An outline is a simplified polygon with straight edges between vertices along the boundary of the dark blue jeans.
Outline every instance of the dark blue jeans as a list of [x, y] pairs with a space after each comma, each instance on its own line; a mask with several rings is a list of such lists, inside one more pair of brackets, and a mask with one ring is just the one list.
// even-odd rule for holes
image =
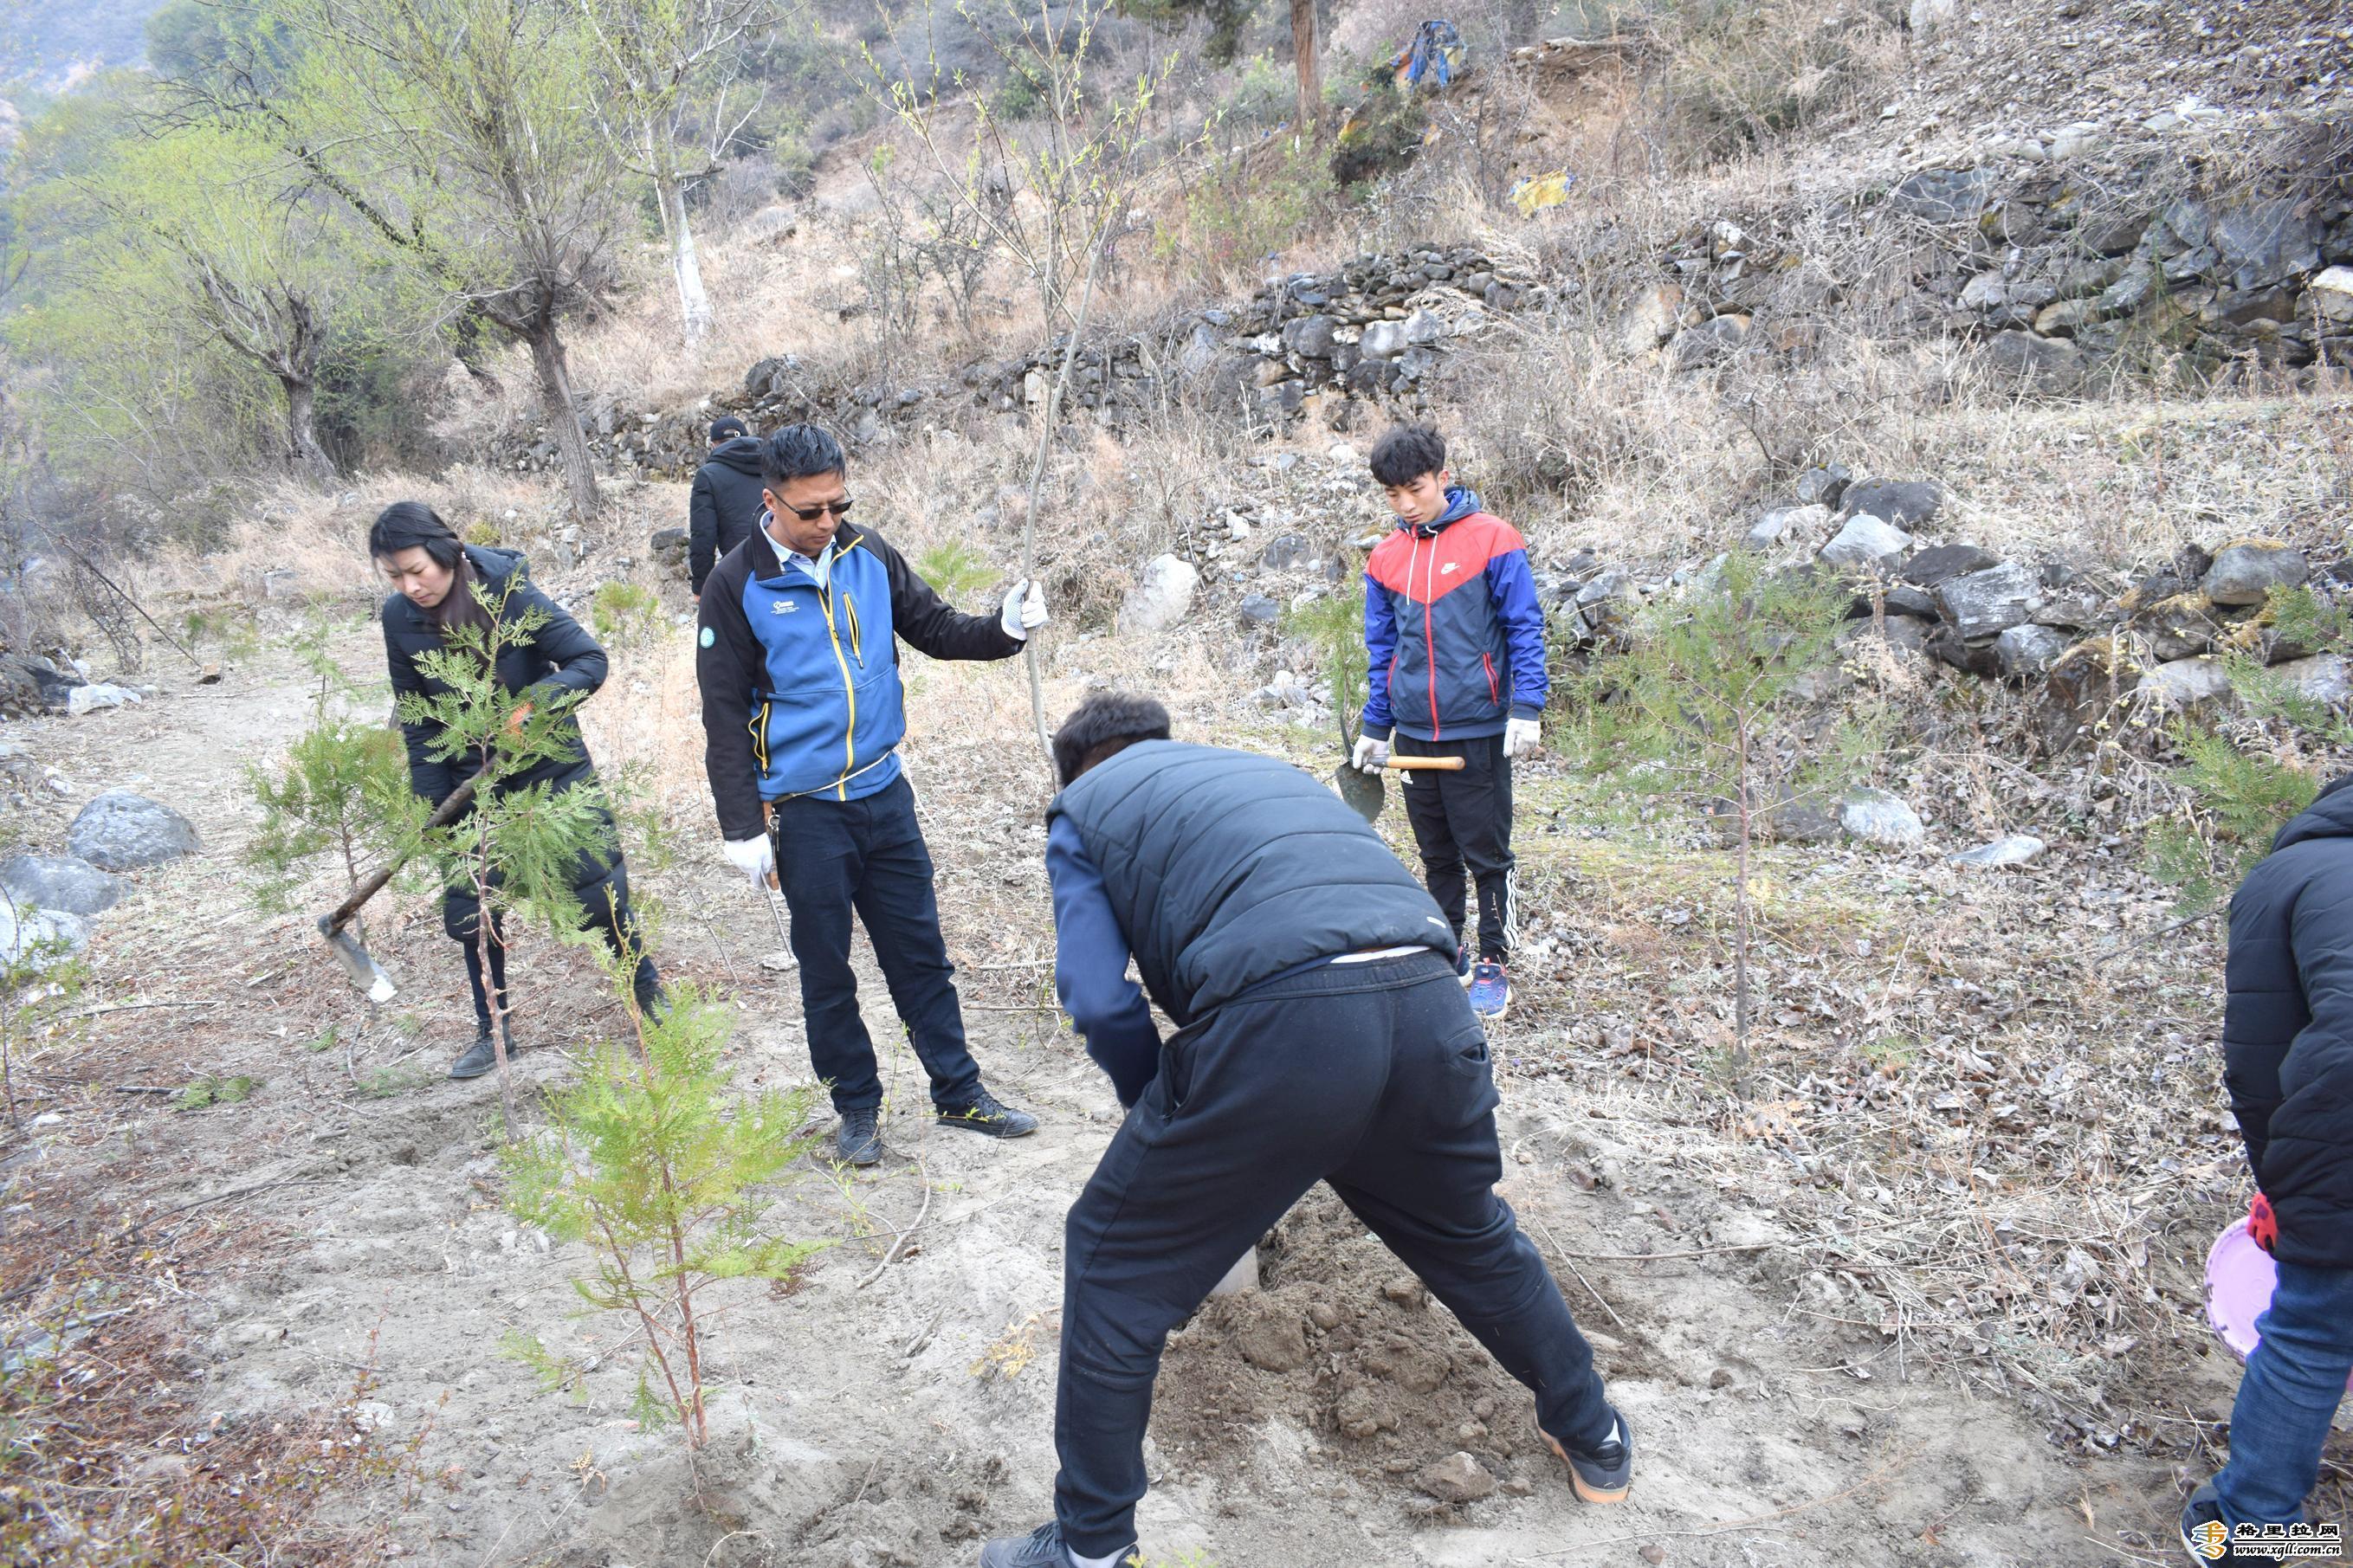
[[879, 1106], [882, 1098], [874, 1049], [858, 1006], [856, 978], [849, 961], [853, 909], [872, 943], [896, 1012], [930, 1078], [932, 1100], [941, 1109], [967, 1105], [981, 1084], [977, 1067], [969, 1053], [939, 921], [931, 861], [916, 819], [912, 789], [903, 775], [872, 795], [847, 802], [801, 797], [776, 803], [772, 826], [779, 879], [789, 911], [792, 946], [798, 963], [805, 1022], [812, 1062], [839, 1112]]
[[1449, 962], [1427, 952], [1413, 957], [1319, 968], [1268, 983], [1213, 1012], [1165, 1044], [1156, 1076], [1118, 1131], [1067, 1218], [1064, 1310], [1057, 1402], [1057, 1513], [1067, 1543], [1080, 1554], [1101, 1557], [1134, 1541], [1134, 1508], [1146, 1489], [1142, 1447], [1165, 1339], [1198, 1308], [1218, 1279], [1320, 1179], [1429, 1287], [1508, 1373], [1533, 1390], [1542, 1429], [1588, 1445], [1607, 1437], [1610, 1417], [1588, 1346], [1539, 1257], [1493, 1189], [1502, 1173], [1488, 1047]]
[[2281, 1262], [2273, 1302], [2255, 1325], [2262, 1340], [2248, 1362], [2235, 1401], [2230, 1429], [2230, 1460], [2214, 1482], [2228, 1523], [2293, 1523], [2302, 1520], [2305, 1500], [2316, 1485], [2323, 1447], [2353, 1370], [2353, 1269], [2314, 1268]]

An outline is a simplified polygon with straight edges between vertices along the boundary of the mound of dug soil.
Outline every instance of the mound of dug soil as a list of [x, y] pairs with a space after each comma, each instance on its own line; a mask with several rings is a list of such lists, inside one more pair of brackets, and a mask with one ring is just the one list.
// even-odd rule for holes
[[1170, 1341], [1155, 1398], [1154, 1439], [1173, 1468], [1206, 1474], [1229, 1473], [1244, 1453], [1272, 1443], [1285, 1426], [1306, 1436], [1308, 1453], [1369, 1482], [1417, 1477], [1459, 1452], [1467, 1452], [1508, 1492], [1525, 1492], [1541, 1466], [1554, 1463], [1535, 1430], [1530, 1396], [1327, 1188], [1318, 1187], [1285, 1217], [1260, 1247], [1261, 1289], [1211, 1301]]

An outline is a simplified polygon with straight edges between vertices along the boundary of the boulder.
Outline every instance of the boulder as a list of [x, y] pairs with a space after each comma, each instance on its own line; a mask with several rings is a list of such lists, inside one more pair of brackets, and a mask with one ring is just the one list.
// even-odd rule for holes
[[1801, 505], [1820, 505], [1828, 508], [1839, 507], [1852, 481], [1851, 472], [1842, 464], [1831, 463], [1808, 469], [1800, 474], [1796, 483], [1796, 495]]
[[1416, 1479], [1420, 1490], [1446, 1504], [1460, 1504], [1478, 1500], [1493, 1495], [1497, 1486], [1494, 1479], [1469, 1452], [1459, 1451], [1424, 1468]]
[[1927, 170], [1906, 178], [1891, 190], [1886, 202], [1889, 210], [1931, 223], [1943, 224], [1975, 221], [1984, 210], [1995, 181], [1995, 170], [1983, 166], [1963, 170]]
[[1751, 318], [1741, 314], [1717, 315], [1676, 335], [1672, 347], [1673, 364], [1679, 370], [1693, 369], [1734, 354], [1748, 336]]
[[2315, 273], [2322, 266], [2321, 243], [2324, 231], [2323, 222], [2309, 200], [2277, 199], [2234, 208], [2221, 214], [2211, 223], [2209, 237], [2219, 257], [2219, 268], [2232, 288], [2244, 292]]
[[1901, 798], [1883, 790], [1866, 787], [1852, 790], [1840, 801], [1840, 823], [1852, 837], [1883, 847], [1904, 848], [1916, 847], [1925, 840], [1925, 827], [1919, 816]]
[[2071, 644], [2072, 638], [2058, 629], [2036, 624], [2026, 624], [2005, 629], [1994, 640], [1994, 654], [2000, 675], [2007, 679], [2022, 679], [2044, 674]]
[[1303, 359], [1330, 360], [1336, 346], [1335, 332], [1338, 323], [1333, 316], [1319, 313], [1300, 318], [1285, 325], [1282, 334], [1283, 345], [1288, 352]]
[[1985, 570], [2000, 564], [2000, 558], [1974, 544], [1959, 543], [1933, 546], [1921, 551], [1906, 561], [1902, 572], [1903, 580], [1924, 588], [1932, 588], [1951, 577]]
[[1672, 284], [1658, 284], [1641, 290], [1620, 313], [1616, 329], [1622, 349], [1629, 354], [1643, 354], [1656, 349], [1674, 335], [1684, 298], [1683, 289]]
[[687, 560], [690, 542], [687, 530], [679, 528], [669, 528], [653, 531], [649, 539], [649, 552], [657, 563], [671, 566], [682, 565]]
[[2274, 668], [2274, 674], [2289, 681], [2295, 691], [2306, 700], [2341, 705], [2353, 699], [2353, 681], [2348, 681], [2348, 661], [2341, 655], [2326, 654], [2283, 663]]
[[1409, 346], [1402, 321], [1377, 321], [1365, 327], [1358, 347], [1363, 358], [1367, 361], [1385, 361], [1396, 358]]
[[2227, 671], [2220, 661], [2203, 658], [2190, 658], [2158, 664], [2142, 675], [2135, 694], [2165, 709], [2189, 708], [2227, 700], [2233, 690]]
[[1405, 338], [1409, 346], [1428, 348], [1441, 342], [1449, 334], [1449, 329], [1443, 320], [1427, 309], [1417, 309], [1402, 322]]
[[1989, 372], [1997, 382], [2044, 392], [2064, 392], [2081, 384], [2086, 368], [2084, 352], [2071, 341], [2047, 338], [2021, 330], [2005, 330], [1989, 339], [1981, 352]]
[[1949, 624], [1938, 623], [1931, 632], [1926, 649], [1931, 658], [1974, 678], [1981, 679], [1996, 679], [2001, 673], [1995, 638], [1966, 639]]
[[1276, 536], [1261, 551], [1258, 563], [1263, 570], [1286, 570], [1307, 563], [1313, 557], [1313, 544], [1303, 533], [1292, 532]]
[[2353, 324], [2353, 267], [2331, 266], [2312, 278], [2309, 287], [2312, 308], [2327, 321], [2342, 324]]
[[2032, 835], [2005, 835], [1988, 844], [1947, 857], [1949, 864], [1976, 868], [1997, 868], [2025, 864], [2040, 856], [2047, 847], [2043, 840]]
[[2000, 309], [2009, 303], [2009, 290], [2000, 270], [1992, 270], [1977, 274], [1964, 286], [1959, 296], [1961, 304], [1966, 308], [1981, 312], [1989, 312]]
[[22, 965], [36, 973], [43, 972], [86, 951], [89, 940], [89, 926], [79, 916], [58, 910], [16, 906], [0, 898], [0, 964], [12, 968]]
[[1813, 537], [1828, 527], [1831, 520], [1831, 510], [1822, 504], [1772, 509], [1761, 513], [1744, 535], [1744, 547], [1756, 552], [1767, 551], [1794, 537], [1801, 539]]
[[1994, 637], [2001, 632], [2030, 620], [2045, 597], [2040, 574], [2018, 563], [2005, 562], [1990, 568], [1948, 578], [1935, 589], [1941, 613], [1963, 640], [1971, 641]]
[[2210, 650], [2218, 633], [2213, 603], [2203, 592], [2190, 591], [2163, 598], [2137, 612], [2126, 624], [2147, 646], [2151, 658], [2162, 662], [2190, 658]]
[[2253, 605], [2264, 603], [2272, 587], [2293, 588], [2306, 582], [2311, 569], [2304, 552], [2275, 540], [2250, 539], [2231, 542], [2216, 552], [2201, 584], [2206, 595], [2219, 605]]
[[1278, 601], [1264, 594], [1254, 593], [1245, 596], [1238, 606], [1237, 616], [1243, 627], [1250, 629], [1272, 629], [1278, 626], [1282, 618], [1282, 607]]
[[1942, 488], [1931, 481], [1904, 481], [1875, 479], [1854, 483], [1844, 491], [1843, 505], [1849, 514], [1867, 513], [1904, 528], [1914, 529], [1934, 518], [1943, 500]]
[[2063, 654], [2047, 672], [2033, 721], [2046, 753], [2054, 757], [2069, 750], [2079, 737], [2085, 724], [2134, 686], [2140, 673], [2109, 637], [2096, 637], [2078, 643]]
[[78, 718], [98, 710], [121, 707], [142, 700], [140, 692], [131, 688], [107, 683], [88, 683], [74, 688], [67, 693], [66, 712]]
[[103, 870], [118, 872], [166, 862], [196, 853], [202, 847], [195, 829], [183, 816], [158, 802], [125, 790], [105, 791], [84, 806], [69, 829], [69, 846], [75, 856]]
[[0, 862], [0, 891], [19, 905], [58, 910], [79, 916], [94, 915], [116, 904], [122, 895], [121, 879], [77, 857], [16, 854]]
[[1911, 535], [1866, 512], [1850, 517], [1838, 534], [1820, 550], [1820, 559], [1834, 565], [1874, 569], [1892, 564], [1911, 546]]

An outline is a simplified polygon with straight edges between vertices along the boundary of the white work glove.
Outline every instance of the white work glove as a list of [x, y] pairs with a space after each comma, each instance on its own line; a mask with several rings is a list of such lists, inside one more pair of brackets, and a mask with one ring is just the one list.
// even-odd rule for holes
[[768, 835], [764, 833], [750, 838], [723, 840], [723, 848], [729, 864], [745, 874], [756, 890], [766, 891], [768, 877], [774, 872], [776, 864], [773, 847]]
[[1050, 616], [1041, 588], [1026, 579], [1016, 584], [1002, 602], [1000, 622], [1005, 634], [1018, 640], [1026, 641], [1031, 631], [1048, 623]]
[[1540, 747], [1540, 725], [1538, 721], [1512, 718], [1507, 721], [1503, 750], [1504, 757], [1508, 760], [1535, 755]]
[[1355, 743], [1351, 757], [1351, 764], [1366, 773], [1378, 774], [1383, 772], [1390, 752], [1389, 742], [1360, 734]]

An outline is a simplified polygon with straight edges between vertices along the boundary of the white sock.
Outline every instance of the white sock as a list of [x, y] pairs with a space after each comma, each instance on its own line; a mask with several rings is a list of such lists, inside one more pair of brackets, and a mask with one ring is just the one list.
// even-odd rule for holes
[[1114, 1568], [1131, 1554], [1132, 1549], [1116, 1551], [1110, 1554], [1099, 1557], [1082, 1556], [1066, 1544], [1065, 1551], [1075, 1568]]

